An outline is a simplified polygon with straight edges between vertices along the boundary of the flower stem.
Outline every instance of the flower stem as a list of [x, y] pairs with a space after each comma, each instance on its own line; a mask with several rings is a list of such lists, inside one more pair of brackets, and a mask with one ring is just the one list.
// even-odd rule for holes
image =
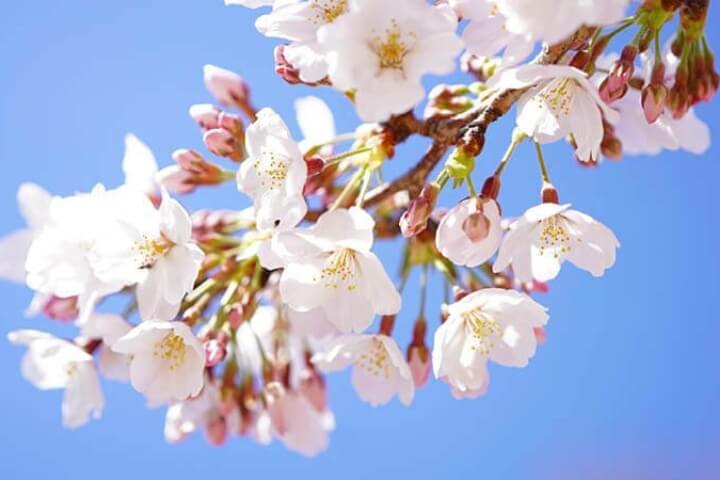
[[471, 197], [473, 198], [477, 197], [476, 189], [475, 188], [472, 181], [471, 177], [468, 175], [466, 178], [466, 183]]
[[359, 193], [356, 200], [355, 205], [358, 207], [362, 207], [363, 202], [368, 189], [369, 183], [372, 173], [372, 169], [364, 168], [364, 174], [362, 178], [362, 182]]
[[375, 147], [363, 147], [358, 149], [342, 153], [332, 157], [328, 158], [325, 163], [326, 166], [334, 164], [338, 162], [347, 158], [371, 151]]
[[542, 176], [544, 182], [551, 183], [548, 172], [546, 164], [544, 158], [541, 146], [538, 142], [534, 142], [538, 160]]
[[526, 135], [522, 133], [517, 134], [513, 131], [513, 137], [511, 142], [503, 157], [497, 167], [495, 171], [494, 176], [499, 177], [501, 176], [507, 164], [514, 153], [516, 148], [526, 137]]
[[334, 210], [342, 206], [345, 200], [350, 193], [357, 188], [358, 184], [362, 179], [365, 172], [365, 167], [359, 169], [345, 186], [338, 197], [337, 197], [330, 210]]

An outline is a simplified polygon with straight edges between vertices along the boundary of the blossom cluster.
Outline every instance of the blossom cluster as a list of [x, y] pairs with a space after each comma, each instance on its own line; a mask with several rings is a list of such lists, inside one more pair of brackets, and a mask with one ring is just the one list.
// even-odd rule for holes
[[[268, 8], [254, 23], [260, 34], [284, 41], [275, 51], [276, 73], [289, 83], [334, 88], [346, 94], [364, 123], [350, 134], [337, 134], [332, 110], [316, 96], [303, 97], [294, 104], [303, 139], [295, 139], [286, 121], [271, 108], [255, 109], [249, 85], [236, 73], [208, 64], [203, 80], [217, 104], [194, 104], [189, 110], [208, 152], [180, 148], [172, 156], [174, 164], [160, 169], [151, 150], [133, 134], [125, 137], [124, 184], [110, 189], [100, 183], [90, 191], [60, 198], [31, 183], [18, 188], [18, 204], [29, 226], [0, 240], [0, 276], [29, 286], [36, 294], [27, 312], [77, 326], [78, 336], [63, 339], [34, 329], [10, 332], [9, 341], [27, 347], [21, 373], [39, 389], [64, 389], [62, 420], [71, 429], [101, 415], [105, 404], [100, 379], [129, 382], [153, 406], [166, 406], [165, 438], [174, 443], [201, 429], [212, 444], [221, 445], [231, 435], [249, 436], [264, 445], [276, 438], [291, 449], [312, 456], [326, 449], [335, 423], [326, 393], [325, 374], [350, 368], [352, 385], [361, 400], [376, 407], [397, 399], [408, 406], [433, 373], [456, 398], [476, 398], [488, 392], [490, 364], [523, 369], [545, 341], [548, 310], [531, 297], [546, 291], [566, 261], [598, 278], [615, 263], [619, 242], [608, 226], [560, 201], [543, 156], [542, 145], [567, 139], [578, 162], [589, 167], [628, 154], [654, 154], [678, 147], [700, 155], [709, 147], [709, 131], [692, 107], [711, 98], [719, 87], [713, 57], [704, 35], [708, 1], [646, 0], [628, 17], [629, 0], [448, 0], [432, 4], [424, 0], [225, 0], [248, 8]], [[503, 171], [523, 142], [534, 144], [539, 166], [540, 202], [515, 218], [504, 217], [500, 199]], [[506, 153], [476, 191], [476, 158], [482, 153], [487, 127], [515, 105], [517, 121]], [[243, 210], [203, 210], [190, 214], [175, 197], [232, 181], [250, 206]], [[388, 182], [381, 179], [384, 164], [411, 134], [430, 138], [432, 146], [403, 176]], [[420, 271], [420, 311], [414, 321], [410, 343], [403, 349], [394, 333], [412, 271]], [[400, 277], [394, 280], [373, 250], [376, 239], [402, 238]], [[439, 325], [427, 321], [426, 290], [431, 273], [445, 290], [445, 302], [436, 311]], [[426, 92], [424, 76], [452, 74], [459, 66], [469, 74], [467, 84], [440, 84]], [[451, 188], [467, 189], [467, 196], [456, 205], [439, 206], [442, 192]], [[607, 51], [626, 29], [637, 31], [618, 56]], [[678, 31], [662, 47], [661, 34], [679, 16]], [[109, 312], [110, 297], [125, 299], [125, 311]], [[540, 44], [542, 51], [533, 61], [526, 61]]]

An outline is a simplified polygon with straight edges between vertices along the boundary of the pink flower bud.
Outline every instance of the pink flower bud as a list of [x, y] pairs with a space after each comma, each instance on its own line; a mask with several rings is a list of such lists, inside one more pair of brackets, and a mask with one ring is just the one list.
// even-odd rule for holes
[[240, 116], [233, 114], [225, 112], [221, 112], [218, 118], [218, 124], [219, 128], [225, 129], [231, 133], [236, 140], [244, 140], [244, 125], [242, 120]]
[[318, 174], [324, 169], [325, 163], [323, 159], [319, 157], [314, 156], [309, 158], [305, 158], [307, 169], [307, 176], [311, 177]]
[[244, 80], [237, 74], [228, 70], [211, 65], [204, 66], [204, 79], [206, 86], [212, 95], [223, 105], [235, 107], [243, 109], [248, 104], [249, 98], [249, 88]]
[[237, 161], [242, 160], [243, 154], [242, 150], [231, 133], [227, 130], [218, 128], [207, 131], [203, 137], [203, 141], [210, 152], [221, 157], [227, 157]]
[[63, 298], [52, 296], [47, 299], [42, 308], [42, 311], [51, 319], [63, 322], [71, 321], [76, 319], [79, 313], [77, 305], [78, 297], [73, 297]]
[[642, 92], [642, 96], [641, 98], [643, 110], [647, 122], [651, 124], [657, 120], [664, 111], [666, 102], [668, 95], [668, 89], [663, 85], [649, 84]]
[[481, 208], [479, 210], [469, 215], [463, 222], [462, 228], [467, 237], [474, 243], [480, 242], [486, 239], [490, 231], [490, 220], [486, 217]]
[[195, 104], [190, 107], [189, 112], [192, 119], [204, 130], [214, 129], [219, 127], [219, 116], [221, 111], [211, 104]]
[[204, 343], [205, 354], [206, 362], [206, 367], [212, 367], [223, 361], [227, 353], [225, 344], [220, 341], [216, 339], [210, 339]]
[[608, 88], [610, 92], [619, 92], [626, 88], [628, 83], [634, 72], [634, 62], [638, 52], [637, 46], [629, 45], [623, 49], [620, 59], [612, 66], [608, 79]]
[[435, 184], [430, 183], [424, 186], [417, 198], [412, 201], [407, 209], [401, 217], [399, 224], [402, 233], [404, 237], [409, 238], [417, 235], [426, 229], [428, 220], [436, 204], [439, 192], [439, 187]]
[[547, 336], [546, 329], [543, 327], [534, 327], [533, 330], [538, 345], [544, 345], [547, 341]]
[[274, 48], [275, 72], [289, 84], [298, 84], [303, 83], [300, 78], [298, 69], [291, 65], [284, 56], [284, 45], [280, 45]]
[[300, 379], [298, 388], [298, 392], [308, 400], [318, 412], [324, 412], [327, 408], [327, 393], [325, 381], [322, 375], [313, 368], [305, 368], [300, 374]]
[[423, 344], [418, 346], [410, 345], [407, 355], [408, 364], [411, 372], [414, 384], [416, 388], [421, 388], [427, 383], [432, 365], [430, 353], [427, 347]]
[[173, 165], [161, 169], [158, 173], [158, 180], [168, 191], [179, 194], [188, 194], [194, 192], [196, 188], [196, 185], [192, 183], [192, 175], [189, 171], [184, 170], [178, 165]]
[[218, 415], [209, 420], [206, 427], [206, 437], [208, 441], [212, 446], [219, 447], [223, 445], [226, 441], [228, 432], [227, 428], [227, 424], [224, 417]]

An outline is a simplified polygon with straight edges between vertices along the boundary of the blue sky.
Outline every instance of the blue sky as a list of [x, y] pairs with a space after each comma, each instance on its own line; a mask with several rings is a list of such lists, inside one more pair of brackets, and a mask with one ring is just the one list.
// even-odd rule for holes
[[[452, 399], [443, 383], [432, 383], [420, 392], [409, 410], [397, 402], [376, 410], [358, 401], [344, 373], [331, 378], [331, 402], [338, 421], [330, 450], [312, 461], [286, 451], [278, 442], [265, 449], [245, 439], [231, 441], [224, 449], [212, 449], [199, 435], [176, 447], [163, 443], [164, 411], [145, 409], [142, 398], [127, 385], [104, 384], [108, 404], [101, 421], [72, 432], [61, 429], [59, 392], [39, 392], [21, 378], [18, 365], [23, 350], [0, 342], [0, 398], [0, 478], [121, 478], [159, 475], [178, 479], [204, 474], [361, 478], [394, 474], [417, 478], [471, 474], [479, 478], [712, 478], [718, 468], [720, 380], [717, 369], [716, 340], [720, 334], [716, 303], [720, 291], [716, 178], [720, 178], [717, 143], [702, 157], [674, 151], [654, 158], [631, 157], [590, 170], [577, 166], [567, 145], [547, 149], [546, 158], [562, 198], [613, 227], [622, 244], [617, 265], [599, 280], [568, 266], [541, 301], [550, 308], [549, 340], [525, 370], [493, 368], [490, 392], [481, 399], [460, 402]], [[272, 73], [272, 41], [261, 38], [252, 27], [254, 12], [223, 6], [222, 0], [131, 0], [116, 2], [43, 0], [38, 2], [4, 2], [0, 9], [0, 233], [23, 225], [15, 206], [15, 190], [22, 181], [35, 181], [57, 195], [89, 190], [98, 180], [110, 186], [120, 184], [123, 134], [133, 131], [152, 147], [162, 165], [170, 164], [170, 153], [177, 147], [201, 147], [200, 135], [186, 114], [189, 104], [210, 101], [202, 82], [202, 66], [208, 62], [240, 72], [251, 84], [256, 105], [273, 107], [292, 123], [292, 100], [312, 91], [304, 87], [289, 87]], [[523, 145], [508, 168], [501, 200], [505, 214], [517, 215], [537, 200], [538, 176], [532, 149]], [[21, 316], [31, 294], [22, 287], [0, 284], [2, 334], [17, 328], [47, 328], [47, 320]], [[512, 120], [493, 126], [479, 164], [476, 185], [501, 156], [509, 139]], [[186, 202], [189, 207], [241, 208], [247, 201], [229, 188], [201, 192]], [[358, 124], [353, 111], [338, 93], [312, 89], [337, 109], [340, 132]], [[405, 293], [405, 310], [396, 328], [402, 344], [407, 340], [417, 309], [417, 293], [412, 282]], [[388, 166], [388, 175], [397, 174], [418, 159], [424, 145], [419, 141], [402, 148]], [[720, 119], [718, 102], [698, 107], [699, 114], [713, 129]], [[389, 271], [396, 269], [397, 248], [380, 244], [378, 250]], [[711, 43], [720, 48], [720, 34], [711, 31]], [[441, 200], [449, 206], [458, 194], [449, 194]], [[709, 23], [720, 20], [715, 5]], [[440, 303], [435, 288], [429, 305]], [[429, 311], [429, 322], [437, 322], [437, 313]]]

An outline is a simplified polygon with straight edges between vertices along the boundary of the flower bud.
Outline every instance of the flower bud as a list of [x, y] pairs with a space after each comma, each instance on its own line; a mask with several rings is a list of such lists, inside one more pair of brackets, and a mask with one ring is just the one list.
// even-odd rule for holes
[[217, 339], [210, 339], [204, 343], [205, 356], [206, 362], [206, 367], [212, 367], [216, 365], [224, 360], [227, 353], [225, 344], [221, 340]]
[[559, 204], [559, 196], [557, 191], [553, 185], [544, 181], [541, 193], [542, 203], [550, 203]]
[[206, 428], [206, 437], [208, 441], [212, 446], [219, 447], [223, 445], [226, 441], [228, 432], [227, 423], [224, 417], [220, 415], [216, 415], [208, 421]]
[[215, 98], [223, 105], [244, 109], [249, 104], [249, 88], [245, 81], [237, 74], [228, 70], [211, 65], [204, 66], [204, 79], [206, 87]]
[[620, 58], [611, 68], [608, 78], [608, 88], [612, 95], [624, 89], [627, 85], [634, 72], [634, 62], [638, 52], [638, 48], [633, 45], [626, 45], [623, 50]]
[[[470, 214], [463, 222], [462, 227], [464, 234], [474, 243], [481, 242], [487, 238], [490, 231], [490, 220], [485, 215], [482, 208], [478, 208], [475, 212]], [[478, 199], [478, 203], [482, 200]]]
[[244, 137], [245, 133], [244, 126], [242, 119], [237, 115], [226, 112], [220, 112], [218, 119], [218, 127], [226, 130], [239, 142], [244, 142]]
[[319, 412], [324, 412], [327, 408], [327, 393], [325, 379], [315, 368], [305, 368], [300, 374], [300, 378], [298, 388], [298, 392]]
[[657, 85], [655, 84], [649, 84], [642, 92], [641, 101], [644, 114], [648, 123], [652, 124], [661, 116], [664, 111], [668, 95], [668, 91], [664, 84]]
[[232, 160], [239, 161], [243, 159], [243, 151], [233, 135], [227, 130], [218, 128], [216, 129], [208, 130], [203, 137], [203, 141], [210, 152], [218, 156], [231, 158]]
[[219, 127], [219, 116], [221, 111], [213, 105], [209, 104], [195, 104], [190, 107], [189, 114], [194, 121], [204, 130], [214, 129]]
[[45, 315], [54, 320], [62, 322], [66, 322], [74, 320], [78, 317], [79, 313], [77, 302], [78, 302], [78, 297], [73, 297], [63, 298], [55, 296], [50, 296], [42, 306], [42, 310]]
[[314, 176], [318, 174], [322, 171], [325, 166], [324, 160], [320, 157], [313, 156], [305, 159], [307, 170], [307, 176], [310, 177]]
[[431, 357], [430, 352], [425, 342], [427, 326], [425, 319], [421, 317], [416, 321], [413, 332], [413, 337], [411, 342], [407, 349], [406, 356], [415, 387], [420, 388], [424, 386], [428, 380], [431, 367]]
[[299, 70], [290, 64], [284, 56], [284, 45], [280, 45], [274, 48], [275, 73], [285, 80], [288, 83], [292, 85], [304, 83], [300, 78]]
[[436, 204], [440, 189], [437, 184], [431, 183], [424, 186], [417, 198], [412, 201], [407, 209], [402, 215], [399, 224], [403, 236], [407, 238], [413, 237], [426, 229], [428, 220]]

